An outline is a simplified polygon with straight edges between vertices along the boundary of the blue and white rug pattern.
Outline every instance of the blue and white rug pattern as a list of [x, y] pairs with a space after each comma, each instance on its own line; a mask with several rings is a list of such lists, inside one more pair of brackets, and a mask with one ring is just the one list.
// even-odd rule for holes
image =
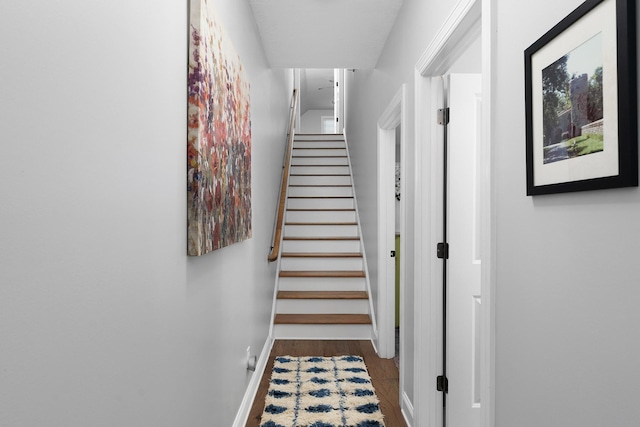
[[378, 400], [362, 357], [358, 356], [308, 357], [279, 356], [275, 358], [274, 366], [260, 426], [265, 427], [383, 427], [384, 423]]

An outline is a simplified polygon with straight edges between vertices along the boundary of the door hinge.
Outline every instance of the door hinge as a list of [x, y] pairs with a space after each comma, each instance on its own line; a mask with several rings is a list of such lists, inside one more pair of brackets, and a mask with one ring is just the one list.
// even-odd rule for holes
[[449, 107], [444, 109], [438, 109], [437, 120], [439, 125], [445, 125], [449, 124], [450, 116], [450, 111]]
[[396, 256], [396, 252], [397, 251], [393, 250], [391, 251], [390, 252], [390, 257], [394, 258]]
[[441, 242], [437, 244], [437, 258], [440, 259], [449, 259], [449, 245], [450, 244]]
[[437, 377], [437, 391], [448, 393], [448, 380], [444, 375], [443, 377], [442, 375]]

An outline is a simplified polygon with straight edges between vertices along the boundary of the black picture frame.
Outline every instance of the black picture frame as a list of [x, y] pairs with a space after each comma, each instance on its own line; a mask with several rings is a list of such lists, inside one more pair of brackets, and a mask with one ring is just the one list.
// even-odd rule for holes
[[587, 0], [529, 47], [525, 51], [526, 153], [527, 195], [535, 195], [638, 186], [637, 102], [636, 57], [636, 11], [635, 0]]

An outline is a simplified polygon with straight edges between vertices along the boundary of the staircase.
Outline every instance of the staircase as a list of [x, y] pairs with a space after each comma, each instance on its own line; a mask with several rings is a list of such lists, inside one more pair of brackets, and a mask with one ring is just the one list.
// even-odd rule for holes
[[300, 134], [295, 136], [292, 152], [281, 253], [277, 275], [272, 335], [276, 339], [372, 339], [372, 320], [366, 269], [351, 176], [351, 171], [346, 142], [343, 135], [322, 134]]

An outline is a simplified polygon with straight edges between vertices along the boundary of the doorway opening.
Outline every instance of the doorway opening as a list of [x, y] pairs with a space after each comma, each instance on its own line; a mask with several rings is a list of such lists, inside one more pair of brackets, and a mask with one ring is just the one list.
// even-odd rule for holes
[[298, 125], [299, 133], [316, 134], [325, 134], [342, 133], [344, 128], [344, 95], [344, 69], [300, 69], [295, 72], [299, 76], [300, 104]]
[[395, 339], [395, 348], [394, 361], [399, 370], [400, 368], [400, 347], [401, 309], [401, 292], [400, 288], [401, 279], [400, 270], [401, 248], [401, 238], [402, 220], [400, 204], [402, 195], [401, 188], [401, 181], [402, 163], [401, 152], [402, 126], [400, 123], [395, 130], [395, 174], [394, 179], [395, 189], [394, 193], [395, 203], [395, 217], [394, 221], [395, 225], [395, 247]]
[[402, 222], [402, 215], [400, 215], [400, 201], [402, 197], [402, 193], [400, 189], [401, 185], [402, 165], [401, 146], [402, 136], [402, 126], [401, 124], [396, 127], [395, 161], [396, 165], [395, 172], [395, 193], [394, 191], [396, 209], [395, 210], [395, 249], [396, 253], [395, 260], [395, 348], [395, 354], [393, 359], [400, 370], [400, 329], [402, 326], [400, 320], [400, 301], [401, 297], [400, 292], [400, 259], [401, 253], [400, 249]]
[[406, 235], [407, 223], [407, 197], [403, 196], [407, 183], [405, 179], [407, 161], [406, 128], [406, 85], [402, 85], [383, 113], [378, 121], [377, 151], [378, 155], [378, 256], [377, 335], [374, 340], [379, 356], [385, 358], [393, 358], [396, 353], [396, 325], [400, 326], [398, 332], [399, 398], [403, 413], [411, 420], [413, 411], [413, 377], [411, 368], [413, 364], [413, 353], [410, 346], [413, 341], [413, 311], [410, 285], [407, 281], [407, 257], [401, 254], [408, 254], [407, 248], [410, 237]]

